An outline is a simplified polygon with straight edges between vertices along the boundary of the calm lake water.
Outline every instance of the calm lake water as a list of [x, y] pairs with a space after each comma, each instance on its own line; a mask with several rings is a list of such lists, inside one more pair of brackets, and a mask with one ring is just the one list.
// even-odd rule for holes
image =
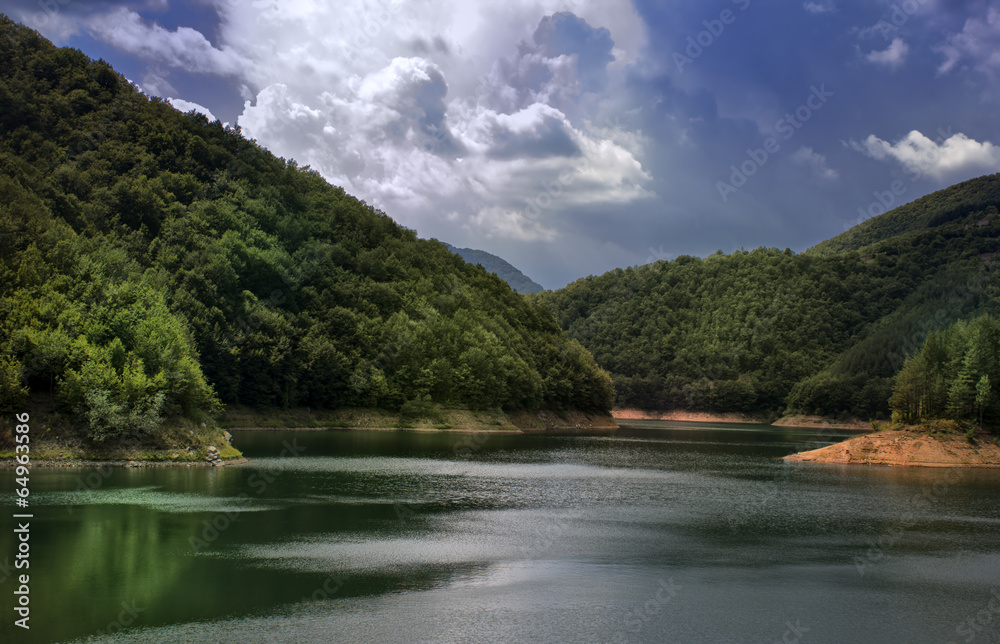
[[[1000, 599], [1000, 542], [1000, 471], [873, 468], [784, 464], [779, 457], [844, 437], [767, 426], [638, 422], [610, 437], [392, 432], [238, 432], [233, 442], [253, 461], [250, 466], [207, 469], [35, 470], [31, 479], [31, 631], [12, 627], [14, 579], [3, 580], [2, 642], [98, 641], [161, 642], [902, 642], [1000, 642]], [[16, 551], [11, 529], [0, 534], [0, 563]], [[0, 472], [2, 498], [13, 499], [13, 471]]]

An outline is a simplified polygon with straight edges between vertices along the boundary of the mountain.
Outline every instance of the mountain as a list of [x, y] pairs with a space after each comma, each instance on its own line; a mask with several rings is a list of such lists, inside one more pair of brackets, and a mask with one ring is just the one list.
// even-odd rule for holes
[[1000, 175], [990, 175], [953, 186], [871, 219], [804, 254], [763, 248], [704, 258], [684, 257], [581, 279], [560, 290], [531, 297], [549, 307], [563, 328], [592, 352], [600, 365], [612, 374], [619, 406], [772, 415], [795, 413], [886, 418], [895, 377], [907, 357], [919, 352], [929, 331], [999, 310], [995, 258], [1000, 250]]
[[549, 311], [527, 302], [498, 277], [459, 258], [439, 242], [426, 240], [293, 161], [278, 158], [234, 130], [194, 113], [182, 114], [158, 98], [143, 95], [109, 65], [69, 48], [58, 49], [35, 32], [0, 16], [0, 256], [0, 406], [19, 410], [27, 395], [46, 396], [93, 441], [162, 432], [168, 418], [184, 418], [197, 422], [229, 402], [265, 408], [369, 406], [421, 415], [435, 406], [512, 410], [541, 409], [608, 412], [613, 396], [610, 380], [586, 350], [560, 330]]
[[485, 251], [465, 248], [457, 248], [445, 243], [448, 250], [459, 255], [468, 263], [480, 265], [488, 271], [495, 274], [505, 281], [518, 293], [536, 293], [546, 290], [504, 259]]
[[[966, 181], [928, 195], [878, 216], [870, 218], [839, 235], [823, 242], [806, 251], [811, 254], [828, 255], [862, 248], [893, 237], [936, 226], [950, 220], [959, 218], [974, 212], [986, 210], [989, 206], [1000, 206], [1000, 174], [993, 174]], [[903, 190], [902, 182], [898, 180], [888, 191], [876, 192], [873, 196], [885, 203], [891, 203], [895, 193]]]

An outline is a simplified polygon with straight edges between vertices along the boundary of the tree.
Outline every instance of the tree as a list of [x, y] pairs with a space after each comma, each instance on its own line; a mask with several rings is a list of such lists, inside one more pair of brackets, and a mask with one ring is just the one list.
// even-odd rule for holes
[[[980, 426], [992, 413], [993, 397], [991, 374], [996, 374], [997, 364], [995, 357], [1000, 349], [1000, 320], [985, 314], [969, 322], [959, 321], [940, 332], [930, 334], [919, 352], [906, 360], [895, 380], [890, 404], [894, 415], [908, 424], [934, 418], [950, 418], [959, 420], [978, 416]], [[946, 374], [953, 374], [949, 384]]]
[[908, 424], [915, 424], [922, 419], [924, 392], [926, 388], [926, 377], [921, 368], [920, 362], [915, 358], [908, 358], [897, 377], [890, 402], [894, 418]]
[[979, 414], [979, 424], [982, 428], [983, 418], [983, 411], [990, 403], [992, 395], [990, 381], [988, 375], [984, 374], [980, 379], [976, 386], [976, 403]]

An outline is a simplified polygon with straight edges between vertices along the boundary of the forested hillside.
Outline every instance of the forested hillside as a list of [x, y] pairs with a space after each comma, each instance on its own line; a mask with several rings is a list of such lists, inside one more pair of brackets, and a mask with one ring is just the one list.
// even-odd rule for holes
[[1000, 191], [1000, 175], [991, 175], [942, 191], [862, 224], [867, 232], [900, 225], [904, 232], [893, 236], [872, 232], [860, 251], [795, 253], [764, 248], [702, 258], [684, 257], [581, 279], [556, 292], [535, 296], [548, 305], [564, 329], [592, 351], [599, 364], [612, 373], [620, 406], [766, 414], [795, 413], [887, 417], [893, 382], [906, 357], [919, 351], [929, 330], [998, 309], [994, 255], [1000, 250], [1000, 218], [994, 203]]
[[[865, 247], [893, 237], [939, 225], [947, 221], [963, 217], [971, 213], [983, 211], [991, 206], [1000, 207], [1000, 175], [993, 174], [970, 180], [933, 193], [878, 216], [870, 218], [839, 235], [823, 242], [806, 251], [810, 254], [827, 255], [853, 250], [859, 250]], [[895, 196], [890, 194], [885, 200]]]
[[547, 310], [524, 300], [499, 278], [462, 260], [436, 241], [421, 240], [381, 212], [331, 186], [316, 173], [273, 155], [234, 131], [194, 113], [181, 114], [159, 99], [145, 97], [103, 61], [93, 62], [77, 50], [56, 48], [36, 33], [0, 15], [0, 348], [0, 404], [16, 410], [29, 393], [47, 394], [94, 439], [153, 431], [171, 414], [200, 419], [228, 402], [259, 406], [373, 406], [419, 412], [433, 404], [476, 408], [609, 410], [613, 397], [610, 380], [584, 348], [563, 333]]

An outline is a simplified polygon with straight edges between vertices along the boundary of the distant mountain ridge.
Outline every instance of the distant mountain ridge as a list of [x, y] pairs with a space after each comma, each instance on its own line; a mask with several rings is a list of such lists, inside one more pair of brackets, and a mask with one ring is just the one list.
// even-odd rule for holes
[[514, 266], [502, 258], [482, 250], [455, 247], [449, 244], [444, 244], [450, 251], [459, 255], [469, 264], [479, 264], [488, 271], [493, 273], [505, 281], [518, 293], [539, 293], [546, 289], [532, 280]]

